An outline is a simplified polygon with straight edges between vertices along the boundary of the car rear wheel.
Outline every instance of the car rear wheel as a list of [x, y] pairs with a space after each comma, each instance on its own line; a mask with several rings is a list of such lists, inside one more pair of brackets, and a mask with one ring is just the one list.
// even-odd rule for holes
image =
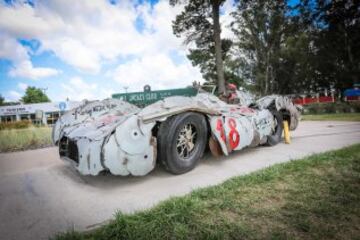
[[171, 117], [161, 124], [158, 133], [158, 156], [160, 161], [168, 171], [174, 174], [181, 174], [192, 170], [196, 165], [203, 154], [207, 144], [207, 123], [205, 117], [198, 113], [188, 112]]
[[265, 143], [269, 146], [273, 146], [279, 143], [281, 140], [283, 129], [283, 118], [281, 112], [277, 111], [272, 111], [272, 113], [274, 117], [275, 126], [274, 127], [274, 131], [272, 135], [267, 136], [267, 143]]

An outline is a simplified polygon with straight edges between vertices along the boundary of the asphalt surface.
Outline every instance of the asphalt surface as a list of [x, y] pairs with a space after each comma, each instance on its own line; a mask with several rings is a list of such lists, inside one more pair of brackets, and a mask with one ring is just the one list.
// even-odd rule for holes
[[56, 148], [50, 148], [20, 152], [0, 154], [0, 239], [46, 239], [58, 232], [72, 229], [85, 230], [93, 228], [113, 217], [117, 210], [128, 213], [148, 208], [159, 202], [172, 196], [184, 195], [197, 188], [218, 184], [231, 177], [245, 174], [278, 163], [297, 159], [312, 154], [340, 148], [349, 145], [360, 142], [360, 123], [350, 122], [301, 122], [299, 127], [292, 135], [292, 143], [289, 145], [281, 143], [273, 147], [260, 147], [249, 149], [232, 154], [228, 157], [216, 158], [206, 155], [194, 170], [186, 174], [175, 176], [168, 173], [158, 167], [151, 173], [144, 177], [118, 177], [109, 175], [92, 177], [81, 176], [68, 165], [59, 159]]

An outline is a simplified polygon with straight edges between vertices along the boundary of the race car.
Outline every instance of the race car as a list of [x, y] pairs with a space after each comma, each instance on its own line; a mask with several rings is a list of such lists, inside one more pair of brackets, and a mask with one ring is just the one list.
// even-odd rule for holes
[[110, 172], [111, 174], [124, 176], [128, 175], [143, 176], [153, 170], [157, 162], [161, 163], [166, 170], [174, 174], [182, 174], [191, 170], [196, 166], [206, 149], [210, 149], [211, 153], [216, 156], [229, 154], [247, 147], [253, 147], [261, 145], [273, 146], [280, 142], [283, 129], [283, 121], [287, 120], [291, 130], [296, 129], [300, 116], [299, 110], [287, 97], [275, 95], [265, 97], [255, 101], [241, 91], [236, 91], [237, 103], [228, 104], [211, 93], [200, 92], [194, 97], [177, 96], [167, 97], [141, 109], [127, 102], [116, 99], [108, 99], [100, 101], [83, 101], [80, 106], [64, 114], [53, 127], [52, 137], [54, 144], [58, 145], [61, 158], [70, 163], [83, 175], [97, 175], [102, 172]]

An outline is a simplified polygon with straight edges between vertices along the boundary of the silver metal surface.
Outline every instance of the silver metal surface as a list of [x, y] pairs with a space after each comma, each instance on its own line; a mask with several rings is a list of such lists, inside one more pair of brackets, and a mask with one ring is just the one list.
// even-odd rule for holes
[[[68, 112], [60, 118], [53, 128], [53, 142], [59, 145], [59, 153], [64, 160], [72, 162], [74, 167], [83, 175], [97, 175], [103, 171], [108, 171], [115, 175], [127, 175], [142, 176], [152, 171], [155, 166], [157, 155], [157, 148], [156, 137], [153, 130], [169, 117], [186, 112], [196, 112], [205, 115], [209, 125], [212, 138], [212, 149], [221, 147], [215, 151], [227, 155], [233, 151], [240, 150], [246, 147], [252, 147], [266, 142], [267, 136], [274, 133], [276, 123], [270, 109], [274, 108], [279, 111], [283, 111], [291, 117], [290, 130], [296, 128], [300, 115], [296, 108], [288, 98], [274, 95], [265, 97], [257, 101], [253, 101], [253, 96], [237, 91], [238, 97], [242, 99], [239, 104], [227, 104], [212, 94], [206, 93], [200, 93], [193, 97], [174, 96], [166, 98], [148, 106], [142, 109], [121, 100], [109, 99], [91, 102], [84, 101], [80, 106]], [[191, 155], [197, 140], [197, 133], [194, 126], [189, 124], [184, 126], [177, 138], [176, 149], [180, 157], [185, 160]]]

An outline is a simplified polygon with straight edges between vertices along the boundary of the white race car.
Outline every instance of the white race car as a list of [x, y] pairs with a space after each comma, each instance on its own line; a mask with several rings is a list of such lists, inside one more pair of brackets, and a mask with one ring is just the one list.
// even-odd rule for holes
[[214, 155], [227, 155], [234, 151], [240, 150], [246, 147], [254, 147], [260, 145], [275, 145], [280, 141], [283, 129], [282, 120], [287, 120], [290, 125], [290, 130], [294, 130], [298, 125], [300, 114], [296, 106], [286, 97], [274, 95], [265, 97], [256, 101], [244, 100], [241, 92], [237, 91], [240, 104], [227, 104], [214, 95], [207, 93], [198, 93], [195, 97], [173, 96], [156, 102], [142, 109], [124, 101], [115, 99], [108, 99], [101, 101], [88, 102], [84, 101], [80, 106], [64, 114], [53, 127], [52, 141], [59, 146], [59, 153], [62, 159], [69, 161], [82, 175], [97, 175], [101, 172], [108, 171], [115, 175], [128, 175], [141, 176], [145, 175], [154, 169], [156, 161], [160, 161], [168, 171], [174, 174], [181, 174], [189, 171], [195, 167], [208, 145]]

